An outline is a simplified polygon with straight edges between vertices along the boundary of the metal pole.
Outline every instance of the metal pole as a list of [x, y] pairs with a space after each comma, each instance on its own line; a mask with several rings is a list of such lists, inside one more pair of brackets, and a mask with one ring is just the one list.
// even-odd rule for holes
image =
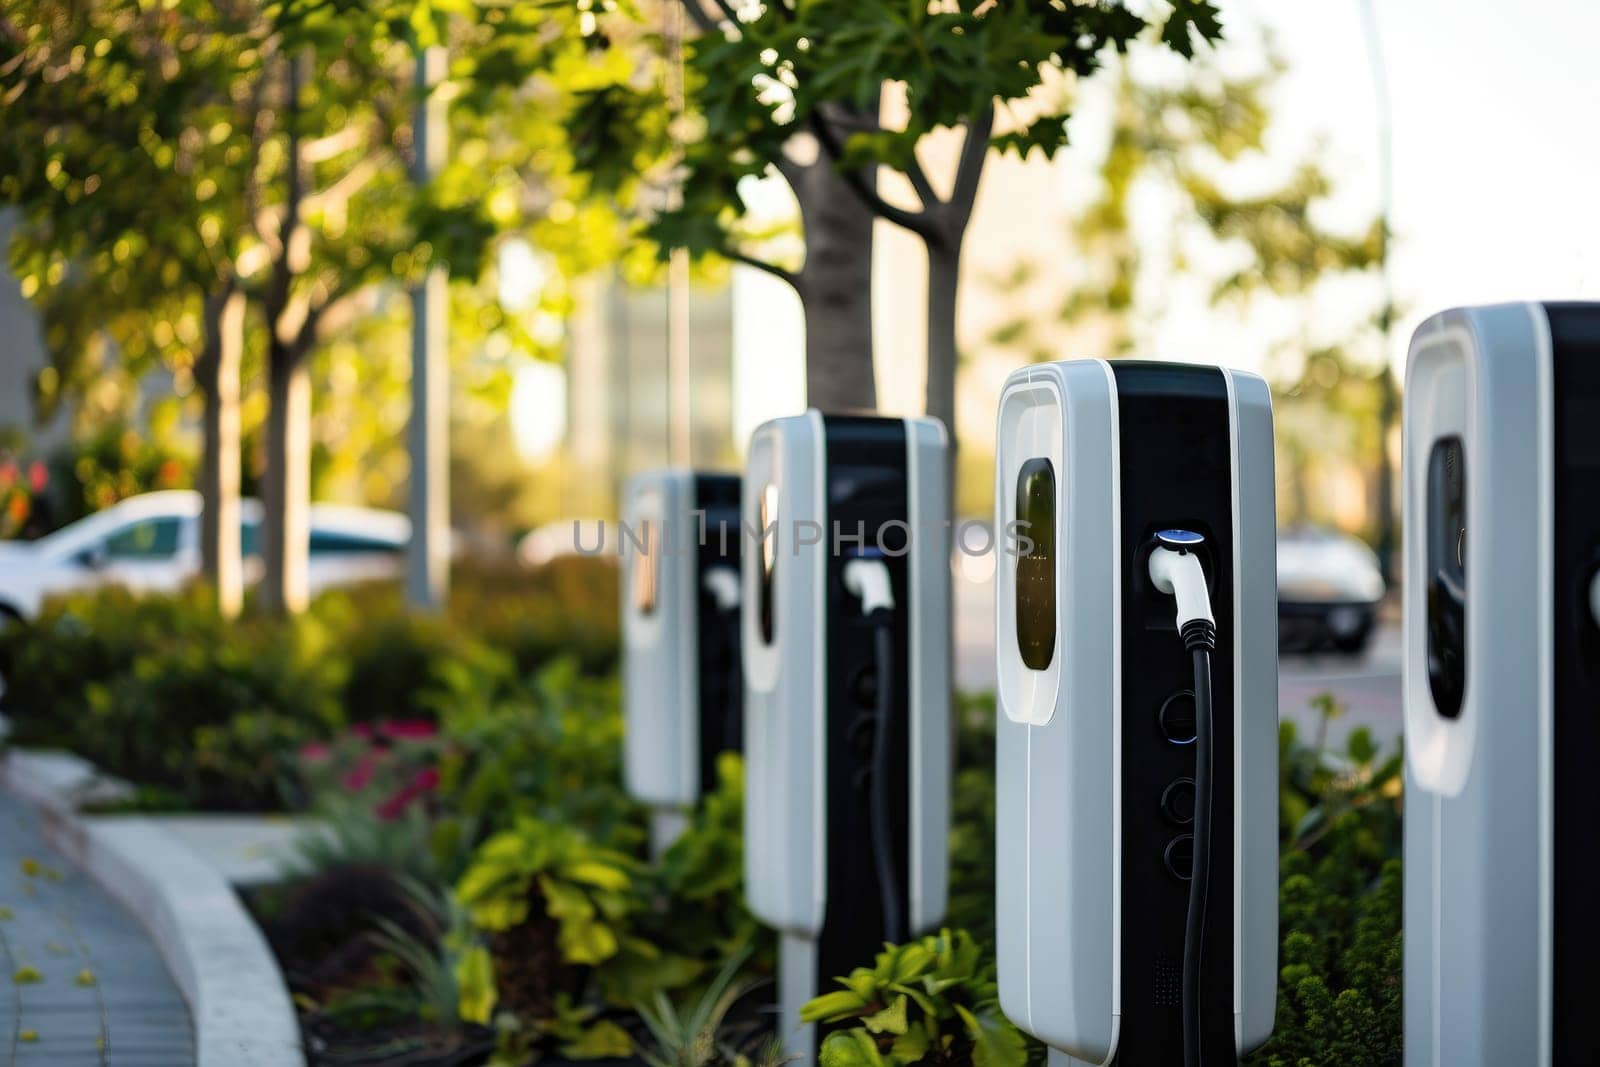
[[[410, 460], [409, 507], [412, 529], [407, 565], [406, 596], [410, 606], [431, 611], [441, 610], [448, 593], [450, 552], [449, 492], [449, 460], [448, 275], [443, 267], [433, 265], [412, 292], [412, 411], [408, 429]], [[446, 74], [446, 49], [437, 46], [424, 49], [417, 58], [416, 80], [420, 95], [414, 118], [415, 157], [412, 168], [412, 179], [419, 188], [430, 181], [444, 162], [447, 145], [446, 106], [435, 90]]]
[[[686, 248], [675, 248], [670, 253], [667, 282], [668, 444], [669, 461], [675, 466], [692, 467], [692, 390], [690, 292], [690, 257]], [[668, 56], [667, 71], [669, 104], [674, 118], [681, 116], [685, 108], [683, 54], [684, 15], [681, 3], [671, 3], [666, 6]], [[670, 194], [670, 206], [675, 208], [681, 205], [681, 192], [675, 187]]]
[[1393, 150], [1392, 111], [1386, 67], [1374, 0], [1360, 0], [1359, 6], [1365, 35], [1374, 94], [1379, 175], [1380, 251], [1379, 265], [1383, 304], [1379, 321], [1381, 350], [1380, 387], [1382, 391], [1380, 407], [1379, 504], [1379, 524], [1377, 554], [1382, 575], [1387, 582], [1393, 584], [1396, 541], [1394, 465], [1389, 452], [1391, 431], [1398, 417], [1399, 405], [1398, 391], [1392, 374], [1390, 345], [1396, 310], [1393, 280], [1390, 263], [1390, 248], [1393, 187]]

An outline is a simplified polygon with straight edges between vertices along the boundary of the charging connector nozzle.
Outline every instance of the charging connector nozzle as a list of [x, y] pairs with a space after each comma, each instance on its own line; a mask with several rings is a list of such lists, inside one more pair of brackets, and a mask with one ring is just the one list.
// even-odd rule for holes
[[1163, 531], [1157, 535], [1158, 545], [1149, 555], [1149, 576], [1158, 590], [1174, 597], [1176, 604], [1176, 623], [1188, 649], [1202, 648], [1209, 649], [1215, 648], [1216, 628], [1203, 566], [1195, 550], [1203, 541], [1200, 535], [1185, 531]]
[[863, 615], [871, 615], [878, 611], [892, 611], [895, 604], [888, 568], [882, 559], [867, 557], [855, 557], [846, 561], [843, 568], [843, 581], [846, 589], [860, 599]]

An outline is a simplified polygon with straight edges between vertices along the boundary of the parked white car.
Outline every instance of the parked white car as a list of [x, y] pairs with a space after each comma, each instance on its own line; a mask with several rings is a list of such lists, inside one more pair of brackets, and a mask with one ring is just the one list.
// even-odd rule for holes
[[1378, 609], [1387, 591], [1376, 557], [1366, 543], [1344, 534], [1316, 526], [1279, 530], [1277, 563], [1280, 649], [1286, 651], [1312, 651], [1328, 645], [1343, 653], [1358, 654], [1364, 650], [1376, 624]]
[[[200, 566], [199, 535], [200, 496], [192, 491], [159, 491], [132, 497], [34, 541], [0, 541], [0, 617], [32, 618], [49, 595], [114, 584], [143, 592], [173, 592], [198, 574]], [[311, 506], [308, 577], [310, 591], [372, 579], [397, 577], [403, 571], [405, 550], [410, 536], [409, 518], [394, 511], [316, 503]], [[260, 544], [261, 505], [258, 500], [241, 501], [241, 543], [247, 582], [258, 580], [261, 573]]]

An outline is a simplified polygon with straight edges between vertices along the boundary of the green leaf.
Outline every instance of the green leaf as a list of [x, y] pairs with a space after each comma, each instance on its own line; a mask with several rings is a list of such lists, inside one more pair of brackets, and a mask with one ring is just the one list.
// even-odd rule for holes
[[601, 1020], [587, 1028], [577, 1040], [565, 1043], [561, 1049], [561, 1054], [571, 1059], [582, 1060], [621, 1058], [629, 1057], [633, 1051], [633, 1042], [627, 1031], [613, 1021]]
[[630, 886], [630, 879], [625, 872], [614, 866], [596, 861], [581, 861], [564, 866], [562, 870], [563, 875], [570, 880], [617, 892], [625, 892]]
[[895, 1040], [890, 1052], [896, 1060], [908, 1064], [920, 1062], [927, 1054], [931, 1044], [932, 1036], [935, 1032], [932, 1020], [928, 1020], [922, 1025], [913, 1026]]
[[561, 920], [588, 920], [594, 917], [596, 910], [594, 904], [582, 890], [549, 876], [541, 875], [538, 880], [541, 889], [546, 899], [546, 911], [551, 917]]
[[1026, 1044], [1022, 1036], [1010, 1022], [997, 1013], [985, 1013], [981, 1018], [962, 1006], [956, 1004], [955, 1008], [973, 1041], [972, 1060], [974, 1067], [1023, 1067], [1027, 1061]]
[[1162, 27], [1161, 38], [1174, 51], [1186, 58], [1194, 57], [1195, 40], [1214, 41], [1222, 37], [1222, 29], [1219, 10], [1208, 0], [1173, 0], [1174, 12]]
[[814, 998], [801, 1007], [800, 1017], [803, 1022], [831, 1021], [858, 1014], [870, 1002], [852, 990], [836, 990]]
[[456, 965], [456, 979], [459, 990], [460, 1015], [464, 1021], [484, 1025], [489, 1024], [497, 997], [495, 986], [492, 961], [486, 948], [480, 945], [472, 947], [462, 954]]
[[824, 1041], [819, 1056], [820, 1067], [886, 1067], [886, 1062], [870, 1035], [858, 1029], [830, 1034]]
[[1376, 756], [1378, 752], [1378, 747], [1372, 736], [1371, 730], [1366, 727], [1357, 727], [1350, 733], [1347, 743], [1347, 752], [1351, 760], [1359, 765], [1369, 764]]
[[601, 963], [615, 955], [618, 947], [615, 932], [606, 924], [596, 921], [564, 921], [557, 939], [565, 962], [593, 965]]
[[872, 1033], [888, 1033], [901, 1036], [907, 1032], [907, 996], [899, 995], [892, 998], [888, 1006], [877, 1012], [863, 1017], [862, 1023]]

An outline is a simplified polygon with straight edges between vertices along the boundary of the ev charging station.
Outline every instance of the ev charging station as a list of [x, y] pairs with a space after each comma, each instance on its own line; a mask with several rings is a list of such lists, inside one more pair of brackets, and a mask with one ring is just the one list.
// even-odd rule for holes
[[697, 799], [716, 787], [716, 755], [741, 749], [743, 689], [739, 653], [739, 480], [736, 475], [665, 469], [636, 476], [626, 485], [620, 544], [623, 560], [622, 604], [624, 648], [625, 780], [630, 794], [653, 809], [652, 844], [658, 854], [676, 839]]
[[1035, 365], [1011, 374], [1000, 399], [996, 451], [996, 627], [999, 711], [997, 729], [997, 934], [1001, 1006], [1010, 1019], [1055, 1049], [1051, 1062], [1147, 1067], [1231, 1065], [1271, 1034], [1277, 975], [1277, 673], [1273, 432], [1269, 390], [1259, 377], [1226, 369], [1150, 362], [1086, 360]]
[[799, 1023], [799, 1007], [857, 966], [870, 965], [886, 940], [899, 942], [938, 926], [947, 900], [950, 769], [950, 583], [947, 437], [937, 420], [823, 415], [815, 411], [766, 423], [753, 432], [743, 488], [743, 625], [746, 743], [745, 873], [748, 904], [757, 917], [780, 932], [778, 1032], [800, 1062], [815, 1062], [821, 1035]]
[[1594, 844], [1594, 755], [1600, 743], [1600, 304], [1516, 304], [1446, 311], [1426, 321], [1413, 337], [1408, 359], [1404, 417], [1405, 713], [1405, 1060], [1408, 1067], [1484, 1067], [1512, 1063], [1542, 1066], [1600, 1063], [1600, 1030], [1592, 1017], [1600, 984], [1593, 958], [1600, 941], [1600, 858]]

